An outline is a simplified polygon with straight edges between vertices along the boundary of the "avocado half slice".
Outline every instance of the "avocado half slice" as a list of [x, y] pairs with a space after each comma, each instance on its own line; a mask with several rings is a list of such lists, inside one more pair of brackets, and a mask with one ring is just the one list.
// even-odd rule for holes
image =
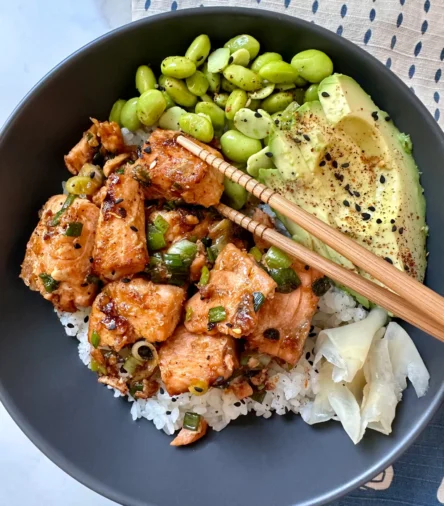
[[[388, 115], [378, 108], [356, 81], [345, 75], [335, 74], [321, 81], [318, 90], [319, 101], [309, 102], [298, 108], [287, 131], [274, 131], [270, 137], [269, 146], [276, 169], [260, 169], [258, 176], [263, 182], [327, 223], [337, 228], [395, 266], [421, 281], [424, 277], [426, 265], [426, 244], [425, 201], [416, 164], [412, 156], [409, 136], [400, 133]], [[350, 269], [356, 269], [349, 261], [287, 219], [283, 219], [284, 224], [297, 241]]]

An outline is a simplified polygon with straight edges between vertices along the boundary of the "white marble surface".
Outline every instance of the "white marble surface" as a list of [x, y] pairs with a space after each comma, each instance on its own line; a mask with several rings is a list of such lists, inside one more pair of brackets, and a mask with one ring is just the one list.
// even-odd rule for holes
[[[55, 65], [74, 51], [104, 33], [131, 20], [131, 0], [0, 0], [0, 100], [0, 125], [2, 125], [22, 97]], [[112, 506], [116, 504], [91, 491], [73, 479], [46, 458], [23, 434], [0, 403], [0, 506]]]

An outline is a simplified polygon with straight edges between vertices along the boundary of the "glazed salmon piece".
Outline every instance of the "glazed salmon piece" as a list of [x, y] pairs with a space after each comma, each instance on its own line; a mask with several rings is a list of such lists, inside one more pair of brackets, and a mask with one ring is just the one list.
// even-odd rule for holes
[[301, 281], [299, 288], [288, 294], [276, 293], [273, 299], [265, 301], [258, 313], [258, 324], [253, 332], [246, 338], [250, 347], [279, 358], [293, 365], [297, 363], [302, 353], [306, 339], [310, 330], [312, 318], [317, 309], [318, 297], [313, 294], [312, 283], [323, 276], [311, 267], [307, 271], [304, 265], [296, 261], [291, 266], [297, 273]]
[[93, 265], [94, 270], [101, 279], [106, 282], [120, 279], [143, 271], [149, 260], [146, 242], [144, 203], [143, 194], [138, 182], [130, 174], [111, 174], [107, 180], [106, 193], [101, 205], [100, 213], [93, 256], [94, 260]]
[[182, 428], [179, 433], [175, 438], [170, 444], [172, 446], [182, 446], [190, 444], [202, 438], [206, 433], [208, 428], [208, 424], [204, 418], [202, 418], [199, 427], [197, 431], [193, 431], [185, 428]]
[[234, 340], [230, 336], [202, 334], [199, 335], [188, 331], [184, 326], [180, 326], [168, 340], [161, 345], [159, 352], [159, 365], [162, 379], [170, 396], [186, 392], [194, 380], [204, 381], [210, 386], [218, 379], [226, 380], [231, 376], [238, 363]]
[[[218, 203], [224, 190], [222, 174], [178, 144], [176, 140], [179, 132], [157, 129], [152, 134], [142, 150], [142, 157], [138, 164], [142, 165], [148, 174], [150, 180], [144, 188], [145, 198], [150, 199], [164, 198], [169, 201], [182, 200], [190, 204], [199, 204], [205, 207], [209, 207]], [[212, 148], [193, 139], [193, 141], [200, 144], [206, 149], [216, 156], [221, 157], [220, 153]]]
[[90, 342], [94, 330], [100, 337], [100, 346], [107, 346], [118, 351], [124, 346], [134, 342], [142, 337], [151, 342], [162, 342], [171, 336], [179, 322], [185, 297], [185, 291], [181, 288], [175, 286], [156, 284], [141, 278], [137, 278], [127, 282], [122, 281], [109, 283], [97, 297], [94, 302], [91, 314], [88, 333]]
[[41, 212], [41, 218], [27, 245], [26, 253], [20, 276], [31, 289], [40, 292], [44, 298], [52, 302], [59, 311], [75, 312], [78, 308], [87, 307], [91, 305], [97, 292], [97, 284], [92, 282], [90, 276], [92, 269], [91, 260], [99, 214], [98, 208], [86, 199], [75, 198], [70, 206], [61, 212], [67, 199], [67, 195], [55, 195], [48, 200]]
[[[210, 274], [209, 283], [205, 286], [187, 302], [186, 307], [190, 317], [185, 323], [186, 328], [191, 332], [201, 333], [208, 332], [227, 334], [237, 338], [250, 334], [255, 328], [258, 323], [258, 315], [254, 310], [253, 293], [260, 292], [267, 298], [273, 297], [276, 285], [273, 279], [261, 268], [257, 264], [251, 256], [229, 243], [220, 253]], [[216, 323], [209, 323], [209, 310], [221, 306], [225, 311], [226, 317], [223, 321]]]

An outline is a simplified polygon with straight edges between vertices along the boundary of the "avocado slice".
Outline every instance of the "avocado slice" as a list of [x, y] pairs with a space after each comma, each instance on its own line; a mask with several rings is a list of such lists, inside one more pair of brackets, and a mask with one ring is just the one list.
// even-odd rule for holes
[[[269, 146], [274, 156], [276, 170], [259, 170], [259, 176], [262, 181], [322, 220], [340, 230], [397, 267], [422, 281], [426, 266], [425, 244], [427, 232], [425, 220], [425, 201], [419, 179], [419, 173], [411, 153], [411, 143], [409, 137], [399, 132], [387, 114], [379, 109], [356, 81], [345, 75], [335, 74], [323, 80], [319, 86], [319, 101], [309, 102], [298, 108], [288, 132], [274, 133], [274, 143]], [[283, 220], [286, 227], [296, 240], [348, 268], [354, 269], [354, 265], [288, 220]]]

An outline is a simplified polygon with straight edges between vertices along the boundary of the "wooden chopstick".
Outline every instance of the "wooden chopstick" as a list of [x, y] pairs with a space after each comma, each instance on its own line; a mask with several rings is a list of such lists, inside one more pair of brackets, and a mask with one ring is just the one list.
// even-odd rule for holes
[[280, 248], [281, 250], [320, 271], [330, 278], [354, 290], [392, 313], [431, 335], [444, 343], [444, 328], [432, 320], [413, 306], [394, 293], [353, 272], [346, 269], [286, 237], [275, 230], [266, 226], [223, 204], [219, 204], [214, 208], [221, 214], [257, 236]]
[[225, 175], [229, 179], [239, 184], [262, 201], [288, 218], [322, 241], [336, 251], [399, 295], [430, 318], [444, 326], [444, 298], [365, 248], [338, 230], [328, 225], [271, 189], [267, 187], [222, 159], [215, 156], [188, 138], [181, 135], [176, 138], [178, 143], [191, 152]]

